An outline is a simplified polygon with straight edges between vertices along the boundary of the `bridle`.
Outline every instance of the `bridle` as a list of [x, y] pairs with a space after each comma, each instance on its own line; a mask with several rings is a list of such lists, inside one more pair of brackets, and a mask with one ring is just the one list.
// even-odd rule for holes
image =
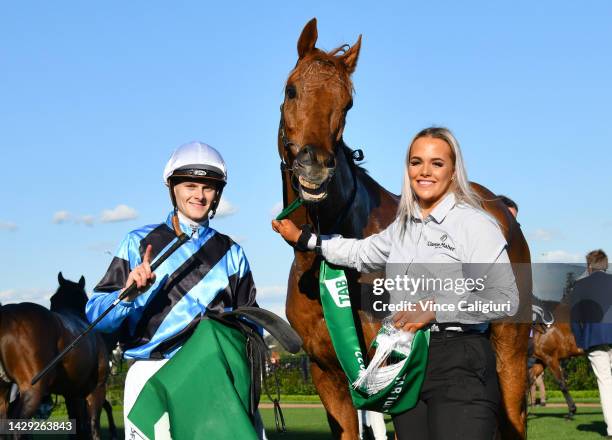
[[[335, 170], [337, 162], [336, 157], [340, 148], [344, 154], [352, 176], [352, 185], [351, 194], [329, 232], [334, 232], [343, 223], [351, 209], [356, 197], [357, 191], [357, 174], [355, 170], [355, 162], [363, 161], [364, 157], [363, 151], [360, 149], [353, 150], [348, 147], [341, 140], [335, 142], [333, 152], [334, 152], [333, 163], [330, 167], [329, 174], [326, 185], [330, 184], [335, 175]], [[287, 178], [299, 199], [299, 184], [296, 174], [296, 163], [295, 159], [291, 165], [287, 163], [285, 159], [292, 151], [292, 146], [299, 152], [303, 147], [290, 140], [286, 134], [284, 118], [284, 102], [280, 107], [279, 137], [285, 153], [281, 155], [280, 165], [283, 187], [283, 206], [287, 207], [288, 203], [287, 184]], [[308, 214], [317, 233], [320, 232], [318, 203], [305, 203]], [[342, 120], [346, 121], [346, 115], [349, 109], [347, 107]]]

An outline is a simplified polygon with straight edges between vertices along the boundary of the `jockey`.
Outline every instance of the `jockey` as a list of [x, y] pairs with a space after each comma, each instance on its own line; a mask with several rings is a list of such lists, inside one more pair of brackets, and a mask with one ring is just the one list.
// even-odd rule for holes
[[[124, 406], [126, 438], [138, 438], [139, 434], [127, 417], [145, 383], [184, 346], [207, 311], [222, 312], [242, 306], [256, 306], [256, 291], [248, 261], [241, 247], [230, 238], [210, 227], [209, 222], [218, 208], [222, 192], [227, 182], [227, 172], [225, 162], [217, 150], [203, 143], [193, 142], [181, 146], [173, 153], [164, 169], [163, 179], [170, 192], [173, 209], [162, 223], [144, 226], [128, 233], [120, 245], [105, 275], [96, 287], [86, 307], [87, 318], [92, 321], [108, 308], [128, 286], [136, 284], [138, 290], [117, 305], [96, 327], [105, 333], [121, 330], [126, 358], [136, 360], [128, 372], [125, 383]], [[152, 273], [150, 264], [183, 232], [192, 237]]]

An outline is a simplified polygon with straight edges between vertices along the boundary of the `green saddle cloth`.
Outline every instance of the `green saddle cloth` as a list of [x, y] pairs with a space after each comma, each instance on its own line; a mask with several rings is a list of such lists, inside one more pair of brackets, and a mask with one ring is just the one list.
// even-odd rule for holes
[[246, 353], [246, 339], [240, 331], [210, 319], [205, 319], [200, 322], [192, 335], [180, 350], [154, 375], [145, 384], [128, 416], [129, 420], [149, 439], [155, 439], [157, 426], [157, 438], [167, 438], [168, 433], [167, 429], [160, 431], [161, 424], [166, 426], [165, 419], [169, 421], [171, 438], [175, 440], [209, 439], [214, 440], [233, 439], [257, 440], [258, 438], [249, 416], [250, 371]]

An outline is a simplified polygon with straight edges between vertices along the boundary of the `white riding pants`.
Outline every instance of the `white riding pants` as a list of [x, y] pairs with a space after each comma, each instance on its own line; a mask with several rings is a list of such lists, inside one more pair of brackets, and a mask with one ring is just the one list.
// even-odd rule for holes
[[588, 352], [588, 357], [597, 380], [604, 419], [607, 426], [607, 435], [612, 435], [612, 346], [603, 346], [599, 349], [593, 350]]

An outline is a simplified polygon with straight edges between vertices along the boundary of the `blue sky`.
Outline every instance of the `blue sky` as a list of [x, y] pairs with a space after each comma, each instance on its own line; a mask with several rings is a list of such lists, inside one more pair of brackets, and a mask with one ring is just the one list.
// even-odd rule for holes
[[410, 138], [421, 128], [433, 124], [451, 127], [462, 144], [470, 179], [513, 197], [520, 205], [520, 220], [536, 260], [581, 261], [587, 251], [600, 247], [612, 254], [612, 211], [609, 204], [612, 155], [612, 60], [610, 56], [612, 3], [604, 0], [585, 2], [380, 2], [308, 2], [308, 7], [286, 2], [106, 2], [99, 4], [76, 2], [13, 2], [0, 5], [0, 148], [3, 166], [0, 175], [0, 301], [45, 300], [57, 287], [57, 271], [72, 279], [85, 275], [89, 292], [103, 274], [119, 241], [128, 230], [164, 219], [171, 205], [160, 173], [173, 148], [192, 140], [202, 140], [220, 149], [228, 164], [230, 181], [224, 195], [229, 214], [212, 222], [214, 227], [235, 237], [243, 246], [250, 260], [262, 303], [275, 311], [281, 310], [291, 251], [270, 229], [271, 212], [282, 198], [275, 139], [285, 78], [296, 60], [296, 41], [305, 23], [316, 15], [319, 25], [319, 47], [330, 49], [364, 36], [354, 83], [356, 91], [344, 138], [350, 146], [363, 148], [369, 173], [392, 191], [400, 192], [403, 156]]

